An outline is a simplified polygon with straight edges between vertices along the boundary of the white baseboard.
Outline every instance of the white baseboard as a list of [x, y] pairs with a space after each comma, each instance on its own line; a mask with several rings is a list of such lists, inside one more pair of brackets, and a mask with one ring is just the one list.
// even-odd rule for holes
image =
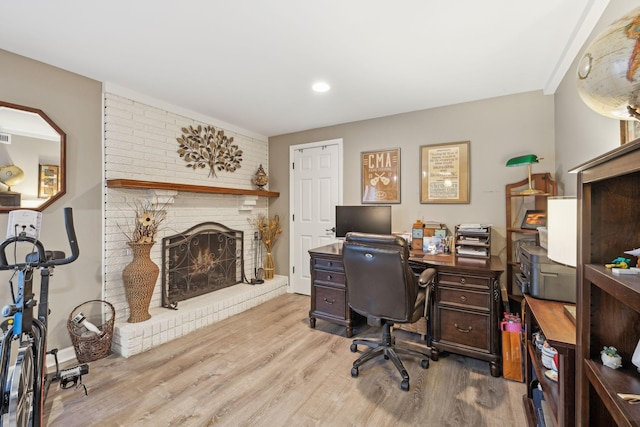
[[[76, 356], [75, 351], [73, 347], [66, 347], [68, 348], [59, 349], [57, 354], [59, 365], [64, 366], [68, 362], [76, 360]], [[48, 370], [55, 370], [55, 360], [53, 355], [47, 355], [46, 364]]]

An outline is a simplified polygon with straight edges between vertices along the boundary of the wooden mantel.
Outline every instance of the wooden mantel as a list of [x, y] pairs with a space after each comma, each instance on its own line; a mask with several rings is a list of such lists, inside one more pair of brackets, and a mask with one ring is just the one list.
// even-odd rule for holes
[[219, 194], [242, 195], [250, 195], [266, 197], [279, 197], [280, 193], [271, 191], [257, 190], [238, 189], [219, 187], [171, 183], [150, 181], [123, 179], [109, 179], [107, 182], [107, 187], [112, 188], [145, 189], [169, 190], [202, 193]]

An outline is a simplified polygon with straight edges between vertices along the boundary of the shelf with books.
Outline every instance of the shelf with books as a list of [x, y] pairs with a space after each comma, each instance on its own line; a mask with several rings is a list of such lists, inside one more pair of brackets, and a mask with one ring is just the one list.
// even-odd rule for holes
[[[552, 425], [563, 427], [573, 427], [575, 423], [575, 371], [576, 329], [570, 318], [565, 313], [566, 303], [555, 301], [538, 299], [526, 294], [525, 315], [525, 328], [526, 332], [525, 383], [527, 387], [527, 394], [522, 397], [529, 426], [538, 424], [539, 416], [538, 411], [534, 410], [534, 378], [538, 381], [541, 387], [547, 407], [544, 416], [553, 419]], [[557, 351], [557, 369], [553, 376], [554, 371], [545, 366], [542, 359], [542, 352], [538, 347], [533, 332], [541, 333], [547, 343]]]
[[525, 228], [525, 219], [528, 213], [535, 212], [545, 214], [547, 209], [547, 198], [557, 195], [557, 184], [552, 178], [550, 173], [531, 174], [532, 187], [542, 192], [534, 194], [522, 194], [522, 190], [527, 190], [529, 183], [528, 179], [505, 185], [506, 211], [506, 262], [507, 266], [506, 283], [507, 291], [510, 298], [515, 301], [520, 301], [523, 296], [519, 288], [513, 286], [514, 276], [520, 273], [519, 251], [520, 245], [539, 244], [538, 232], [536, 228]]

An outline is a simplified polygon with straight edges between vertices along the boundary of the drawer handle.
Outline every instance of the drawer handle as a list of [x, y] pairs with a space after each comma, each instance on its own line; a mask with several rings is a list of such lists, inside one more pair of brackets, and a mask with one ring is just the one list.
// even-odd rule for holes
[[323, 297], [323, 301], [328, 304], [332, 305], [334, 304], [336, 300], [335, 299], [329, 300], [325, 297], [324, 299]]
[[467, 300], [466, 296], [461, 296], [460, 298], [461, 302], [465, 303]]
[[332, 275], [327, 275], [327, 280], [331, 281], [332, 279]]
[[458, 324], [456, 322], [454, 325], [456, 329], [460, 332], [464, 333], [468, 333], [472, 331], [473, 327], [471, 326], [470, 325], [468, 329], [464, 329], [460, 328]]
[[464, 284], [466, 283], [466, 279], [463, 277], [461, 277], [460, 280], [460, 284]]
[[328, 266], [332, 266], [333, 265], [332, 261], [329, 261], [328, 264]]

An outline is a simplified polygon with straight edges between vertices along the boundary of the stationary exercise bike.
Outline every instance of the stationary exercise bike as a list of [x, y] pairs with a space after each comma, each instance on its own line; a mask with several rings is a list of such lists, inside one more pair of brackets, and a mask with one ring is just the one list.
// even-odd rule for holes
[[[59, 380], [62, 386], [75, 378], [76, 383], [81, 375], [88, 372], [87, 364], [62, 371], [58, 368], [57, 349], [48, 353], [54, 355], [56, 364], [56, 373], [46, 374], [46, 342], [47, 334], [49, 278], [55, 266], [71, 263], [79, 257], [79, 251], [74, 228], [71, 208], [64, 208], [64, 219], [71, 256], [65, 257], [65, 252], [45, 250], [43, 244], [38, 240], [41, 214], [35, 211], [23, 210], [12, 211], [9, 217], [9, 227], [6, 238], [0, 245], [0, 270], [13, 270], [18, 282], [16, 295], [11, 279], [9, 283], [13, 302], [2, 307], [2, 315], [5, 319], [0, 325], [2, 336], [0, 340], [0, 427], [27, 426], [42, 426], [44, 405], [46, 394], [51, 383]], [[25, 258], [25, 262], [16, 262], [18, 243], [31, 245], [30, 251]], [[40, 270], [40, 301], [35, 300], [33, 290], [33, 277], [36, 270]], [[13, 263], [7, 262], [6, 249], [10, 244], [13, 248]], [[34, 317], [34, 308], [38, 304], [37, 317]]]

